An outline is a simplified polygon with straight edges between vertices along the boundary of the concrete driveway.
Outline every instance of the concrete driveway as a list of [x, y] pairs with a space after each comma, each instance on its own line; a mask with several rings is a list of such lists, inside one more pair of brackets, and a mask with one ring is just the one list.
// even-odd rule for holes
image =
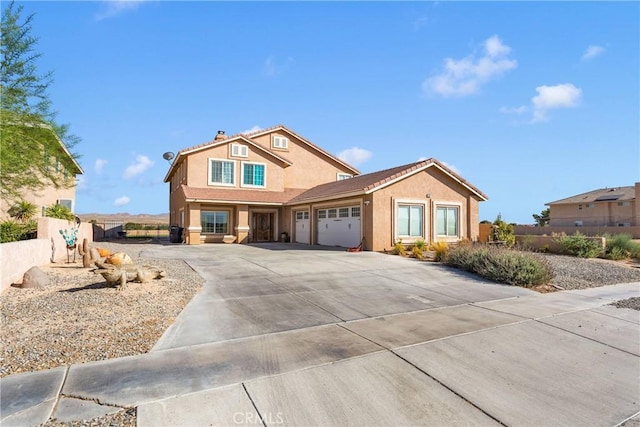
[[497, 285], [439, 265], [370, 252], [354, 253], [288, 244], [263, 245], [150, 246], [145, 258], [183, 258], [207, 280], [203, 290], [194, 298], [148, 354], [8, 377], [2, 380], [2, 425], [38, 424], [53, 415], [60, 419], [85, 418], [121, 407], [137, 406], [139, 426], [177, 425], [490, 425], [615, 425], [638, 422], [640, 407], [640, 313], [605, 305], [612, 301], [640, 294], [640, 283], [542, 295], [521, 288]]

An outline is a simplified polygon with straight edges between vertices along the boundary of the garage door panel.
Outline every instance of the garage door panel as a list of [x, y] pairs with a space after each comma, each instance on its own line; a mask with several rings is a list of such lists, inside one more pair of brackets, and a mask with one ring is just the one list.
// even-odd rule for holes
[[353, 247], [359, 245], [361, 238], [360, 215], [360, 208], [356, 206], [354, 207], [345, 207], [325, 209], [318, 212], [318, 244], [330, 246]]
[[310, 244], [310, 228], [309, 211], [299, 211], [295, 213], [296, 222], [295, 231], [295, 241], [298, 243]]

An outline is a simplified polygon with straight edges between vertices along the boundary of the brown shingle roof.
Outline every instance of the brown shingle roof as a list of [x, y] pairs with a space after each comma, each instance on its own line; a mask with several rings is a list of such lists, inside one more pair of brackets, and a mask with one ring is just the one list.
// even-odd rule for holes
[[282, 192], [261, 190], [237, 189], [215, 188], [205, 188], [191, 187], [181, 184], [181, 188], [187, 199], [197, 200], [215, 203], [229, 203], [240, 202], [250, 204], [283, 204], [306, 190], [303, 189], [286, 189]]
[[589, 203], [601, 201], [628, 201], [636, 199], [635, 186], [626, 186], [624, 187], [619, 187], [598, 189], [555, 201], [546, 203], [545, 205], [560, 204]]
[[432, 158], [422, 161], [408, 164], [351, 178], [344, 180], [323, 184], [310, 189], [289, 201], [289, 203], [293, 204], [315, 199], [333, 198], [342, 195], [354, 193], [359, 193], [363, 194], [371, 192], [384, 185], [400, 179], [404, 176], [432, 166], [436, 166], [446, 172], [481, 198], [487, 201], [487, 196], [475, 187], [468, 183], [461, 177], [436, 159]]

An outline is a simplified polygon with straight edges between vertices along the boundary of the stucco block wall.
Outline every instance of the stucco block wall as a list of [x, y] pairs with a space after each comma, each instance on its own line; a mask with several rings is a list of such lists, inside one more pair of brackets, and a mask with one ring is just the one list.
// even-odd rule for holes
[[[224, 144], [219, 146], [194, 153], [188, 156], [187, 182], [190, 187], [209, 188], [236, 189], [241, 190], [245, 188], [255, 190], [256, 188], [241, 187], [241, 182], [242, 162], [253, 162], [264, 163], [266, 169], [265, 178], [267, 190], [276, 191], [284, 191], [284, 185], [283, 164], [271, 156], [256, 148], [247, 144], [240, 144], [249, 146], [248, 158], [230, 157], [229, 144]], [[209, 158], [211, 158], [235, 161], [235, 186], [229, 186], [209, 185]]]
[[[346, 173], [351, 174], [352, 172], [338, 163], [285, 132], [275, 132], [254, 138], [255, 141], [263, 146], [271, 149], [293, 163], [284, 170], [284, 186], [287, 188], [310, 188], [328, 182], [337, 181], [337, 173]], [[289, 145], [288, 150], [280, 150], [271, 147], [273, 134], [289, 138]]]
[[[49, 264], [52, 258], [57, 262], [66, 262], [67, 258], [66, 244], [59, 230], [74, 227], [75, 223], [52, 218], [43, 217], [38, 219], [38, 238], [30, 240], [0, 244], [0, 279], [1, 289], [4, 290], [12, 284], [21, 282], [24, 273], [32, 267]], [[88, 239], [89, 243], [93, 243], [93, 228], [91, 223], [82, 223], [79, 228], [78, 235], [78, 243], [82, 244], [84, 238]], [[76, 252], [76, 259], [80, 261], [80, 257]]]

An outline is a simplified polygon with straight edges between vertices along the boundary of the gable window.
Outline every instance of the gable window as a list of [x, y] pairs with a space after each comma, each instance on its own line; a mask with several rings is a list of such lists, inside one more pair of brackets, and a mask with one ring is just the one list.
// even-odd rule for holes
[[229, 226], [228, 222], [229, 216], [229, 211], [201, 211], [201, 221], [202, 233], [228, 234], [228, 230]]
[[209, 176], [209, 185], [220, 185], [233, 186], [235, 183], [235, 162], [233, 161], [217, 159], [210, 159]]
[[287, 149], [289, 140], [285, 137], [273, 135], [273, 148], [283, 149]]
[[248, 157], [248, 147], [244, 145], [236, 144], [230, 144], [230, 148], [231, 154], [229, 155], [236, 157]]
[[458, 220], [459, 216], [459, 207], [437, 207], [436, 214], [437, 229], [436, 231], [438, 236], [457, 237], [459, 228]]
[[423, 237], [423, 205], [402, 205], [398, 205], [397, 210], [397, 223], [398, 237]]
[[337, 176], [337, 181], [339, 181], [347, 179], [352, 178], [352, 175], [343, 173], [338, 173]]
[[242, 186], [257, 187], [265, 187], [265, 165], [260, 163], [242, 162]]

